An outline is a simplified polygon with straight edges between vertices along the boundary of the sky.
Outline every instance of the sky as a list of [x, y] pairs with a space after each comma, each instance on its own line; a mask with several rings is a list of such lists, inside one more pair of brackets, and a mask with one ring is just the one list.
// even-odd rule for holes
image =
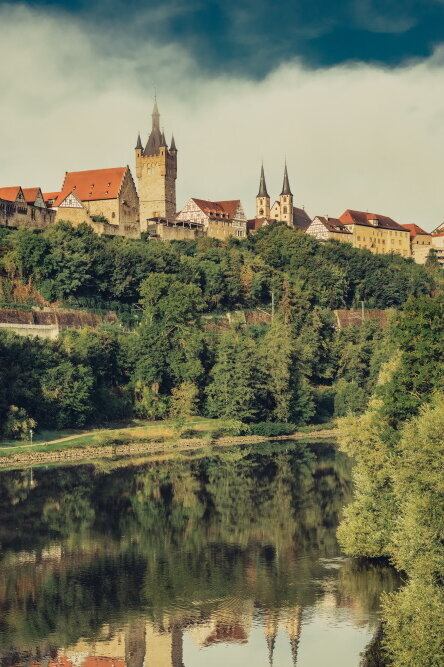
[[129, 164], [134, 173], [134, 148], [138, 130], [146, 142], [151, 122], [150, 116], [155, 92], [168, 141], [173, 131], [179, 151], [177, 190], [178, 209], [192, 196], [208, 199], [241, 199], [248, 216], [253, 215], [262, 159], [272, 200], [280, 194], [285, 159], [296, 204], [305, 207], [310, 215], [339, 216], [347, 207], [385, 214], [402, 223], [414, 222], [431, 231], [444, 219], [444, 199], [442, 182], [444, 143], [444, 0], [278, 0], [87, 0], [0, 2], [0, 185], [41, 186], [44, 191], [60, 190], [65, 171], [99, 168]]

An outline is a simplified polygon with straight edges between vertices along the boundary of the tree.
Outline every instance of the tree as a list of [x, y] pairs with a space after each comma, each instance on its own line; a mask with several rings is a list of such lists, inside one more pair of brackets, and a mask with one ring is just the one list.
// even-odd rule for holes
[[4, 437], [8, 438], [24, 440], [30, 437], [30, 429], [35, 430], [37, 423], [34, 419], [30, 418], [25, 410], [16, 406], [11, 405], [6, 416], [6, 420], [3, 427], [3, 433]]
[[179, 386], [172, 389], [171, 405], [170, 410], [170, 416], [175, 424], [175, 428], [179, 431], [181, 431], [187, 419], [188, 418], [195, 413], [197, 402], [198, 389], [192, 382], [182, 382]]
[[206, 409], [210, 416], [234, 419], [242, 421], [252, 421], [260, 414], [261, 402], [260, 396], [263, 391], [263, 384], [257, 350], [254, 341], [240, 332], [230, 331], [221, 335], [216, 352], [216, 361], [210, 375], [210, 381], [207, 391], [207, 400]]
[[82, 365], [75, 365], [70, 361], [66, 361], [48, 370], [42, 380], [42, 393], [48, 404], [48, 408], [57, 428], [81, 428], [86, 424], [92, 413], [92, 394], [94, 379], [90, 368]]

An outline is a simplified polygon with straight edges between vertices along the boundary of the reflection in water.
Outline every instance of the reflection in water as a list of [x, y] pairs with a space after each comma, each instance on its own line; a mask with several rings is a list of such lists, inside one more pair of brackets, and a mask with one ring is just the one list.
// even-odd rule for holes
[[217, 665], [357, 665], [362, 650], [376, 627], [379, 593], [393, 589], [397, 584], [392, 569], [342, 558], [334, 536], [341, 508], [350, 496], [350, 478], [347, 460], [330, 446], [274, 443], [191, 461], [179, 460], [97, 470], [91, 466], [42, 470], [9, 472], [0, 474], [0, 666], [29, 664], [35, 667], [167, 667]]

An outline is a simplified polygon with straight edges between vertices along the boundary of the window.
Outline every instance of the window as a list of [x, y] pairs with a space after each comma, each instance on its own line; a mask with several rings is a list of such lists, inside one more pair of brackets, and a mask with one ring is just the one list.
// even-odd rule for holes
[[112, 212], [112, 217], [114, 220], [115, 216], [115, 212]]

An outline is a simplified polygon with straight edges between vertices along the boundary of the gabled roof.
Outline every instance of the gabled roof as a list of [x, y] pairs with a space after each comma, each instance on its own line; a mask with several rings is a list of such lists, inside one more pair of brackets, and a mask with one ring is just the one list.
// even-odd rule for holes
[[305, 210], [301, 208], [293, 207], [293, 225], [301, 230], [305, 231], [311, 223], [311, 220]]
[[258, 230], [263, 226], [271, 225], [277, 223], [276, 219], [270, 218], [255, 218], [247, 220], [247, 231], [254, 232]]
[[349, 234], [353, 234], [347, 227], [347, 226], [338, 219], [325, 216], [316, 216], [313, 222], [316, 220], [320, 221], [329, 232]]
[[405, 224], [400, 226], [406, 229], [410, 232], [410, 238], [414, 238], [418, 235], [430, 235], [430, 233], [425, 231], [417, 225], [413, 223], [411, 224]]
[[33, 204], [36, 200], [39, 194], [40, 194], [43, 199], [43, 195], [42, 192], [39, 187], [36, 187], [32, 188], [24, 188], [22, 189], [25, 199], [28, 203]]
[[0, 198], [7, 201], [16, 202], [19, 192], [23, 192], [21, 186], [14, 186], [8, 187], [0, 188]]
[[217, 214], [226, 218], [227, 219], [233, 219], [240, 204], [240, 200], [214, 201], [203, 200], [196, 198], [192, 198], [192, 201], [205, 213], [210, 216]]
[[53, 192], [43, 193], [43, 197], [45, 202], [54, 201], [57, 199], [60, 194], [60, 191], [55, 191], [57, 192]]
[[66, 173], [62, 189], [53, 205], [58, 206], [60, 202], [64, 200], [69, 193], [74, 192], [81, 201], [89, 201], [110, 199], [114, 199], [118, 197], [128, 167], [119, 167], [115, 168], [101, 169]]
[[347, 209], [339, 218], [341, 222], [347, 225], [354, 224], [372, 227], [374, 226], [370, 221], [374, 219], [378, 219], [378, 227], [386, 229], [390, 229], [400, 231], [408, 231], [388, 216], [372, 213]]

